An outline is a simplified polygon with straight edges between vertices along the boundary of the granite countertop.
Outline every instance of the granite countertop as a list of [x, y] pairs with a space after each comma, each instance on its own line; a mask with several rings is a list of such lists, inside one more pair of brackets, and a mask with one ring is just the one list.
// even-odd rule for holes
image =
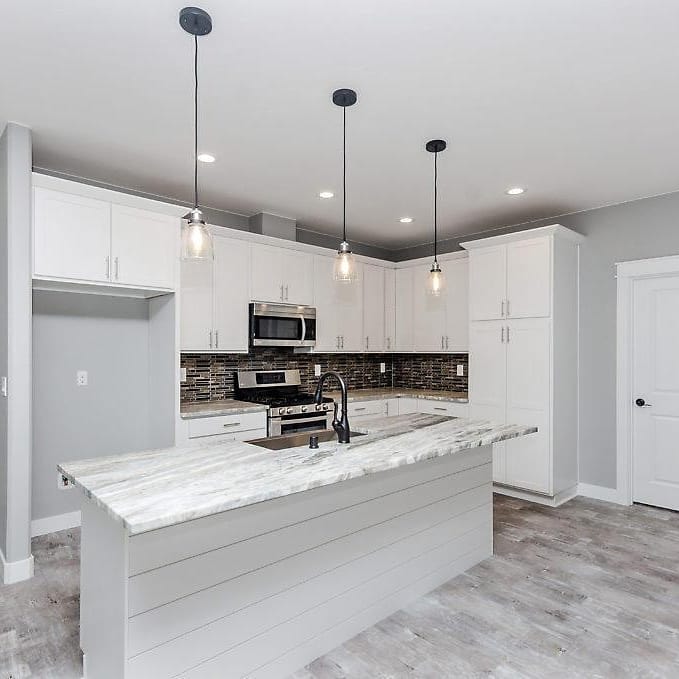
[[[348, 401], [351, 402], [370, 400], [394, 398], [419, 398], [431, 400], [448, 401], [460, 403], [468, 403], [468, 393], [460, 391], [432, 390], [422, 389], [391, 387], [386, 387], [382, 388], [362, 389], [349, 389], [348, 394]], [[323, 393], [339, 401], [341, 397], [341, 392], [332, 390]]]
[[180, 406], [180, 415], [182, 419], [190, 419], [222, 415], [236, 415], [246, 413], [267, 411], [268, 407], [266, 405], [231, 399], [226, 399], [212, 401], [185, 403]]
[[273, 452], [244, 442], [229, 442], [184, 446], [58, 464], [58, 470], [113, 518], [123, 523], [129, 534], [137, 534], [272, 499], [399, 467], [536, 432], [536, 427], [498, 424], [485, 420], [472, 420], [420, 414], [384, 418], [378, 418], [353, 428], [367, 435], [354, 438], [350, 444], [322, 443], [316, 451], [302, 446]]

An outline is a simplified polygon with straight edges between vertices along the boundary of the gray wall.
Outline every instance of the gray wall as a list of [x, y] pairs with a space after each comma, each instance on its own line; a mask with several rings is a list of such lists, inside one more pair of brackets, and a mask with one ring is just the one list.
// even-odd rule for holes
[[30, 335], [31, 329], [30, 298], [31, 282], [30, 261], [31, 177], [32, 150], [30, 129], [9, 122], [0, 139], [0, 376], [7, 376], [9, 380], [9, 398], [0, 397], [0, 549], [8, 562], [20, 562], [30, 557], [30, 486], [31, 432], [30, 421], [31, 348]]
[[[616, 482], [616, 283], [614, 276], [616, 262], [679, 254], [679, 192], [666, 195], [544, 220], [486, 233], [487, 236], [557, 223], [573, 229], [588, 237], [581, 248], [580, 277], [580, 397], [579, 401], [580, 439], [580, 482], [615, 488]], [[399, 260], [427, 255], [426, 246], [400, 251]], [[449, 251], [460, 249], [456, 241], [447, 241], [443, 249]]]
[[[80, 509], [80, 492], [57, 489], [56, 464], [67, 460], [107, 455], [149, 448], [149, 305], [147, 301], [81, 294], [35, 291], [33, 295], [33, 419], [34, 423], [32, 511], [34, 520]], [[89, 372], [89, 387], [76, 386], [76, 373], [80, 368]], [[174, 370], [165, 366], [171, 381]], [[165, 343], [172, 346], [171, 335]]]

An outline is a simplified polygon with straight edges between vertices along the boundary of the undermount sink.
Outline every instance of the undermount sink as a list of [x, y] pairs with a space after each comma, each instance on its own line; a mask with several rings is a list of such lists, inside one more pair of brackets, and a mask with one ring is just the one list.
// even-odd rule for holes
[[[247, 443], [271, 450], [280, 450], [298, 447], [309, 447], [309, 441], [311, 436], [317, 436], [320, 443], [337, 440], [337, 433], [333, 430], [322, 430], [324, 431], [304, 432], [289, 434], [274, 437], [253, 439], [245, 442]], [[351, 432], [351, 438], [363, 436], [366, 434], [355, 432]]]

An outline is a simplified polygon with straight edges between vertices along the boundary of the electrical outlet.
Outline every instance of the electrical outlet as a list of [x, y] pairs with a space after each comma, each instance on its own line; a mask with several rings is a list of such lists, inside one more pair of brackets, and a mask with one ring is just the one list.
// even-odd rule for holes
[[187, 378], [187, 369], [185, 368], [180, 368], [180, 380], [181, 382], [185, 382]]
[[464, 376], [464, 364], [457, 364], [457, 376]]
[[77, 370], [76, 381], [77, 386], [88, 386], [88, 372], [84, 370]]
[[315, 364], [314, 367], [314, 374], [316, 377], [320, 377], [321, 375], [321, 365], [319, 364]]
[[1, 378], [0, 376], [0, 394], [3, 398], [8, 396], [8, 379], [6, 376], [2, 376]]
[[382, 373], [382, 374], [386, 372], [386, 364], [383, 362], [381, 362], [380, 365], [380, 373]]

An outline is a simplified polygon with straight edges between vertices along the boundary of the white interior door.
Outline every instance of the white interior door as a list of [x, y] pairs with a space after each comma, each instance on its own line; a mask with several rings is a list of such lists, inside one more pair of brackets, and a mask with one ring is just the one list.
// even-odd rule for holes
[[679, 361], [676, 354], [679, 343], [679, 274], [656, 278], [636, 280], [633, 285], [633, 351], [632, 378], [633, 392], [631, 396], [634, 401], [632, 416], [633, 477], [633, 501], [679, 510]]

